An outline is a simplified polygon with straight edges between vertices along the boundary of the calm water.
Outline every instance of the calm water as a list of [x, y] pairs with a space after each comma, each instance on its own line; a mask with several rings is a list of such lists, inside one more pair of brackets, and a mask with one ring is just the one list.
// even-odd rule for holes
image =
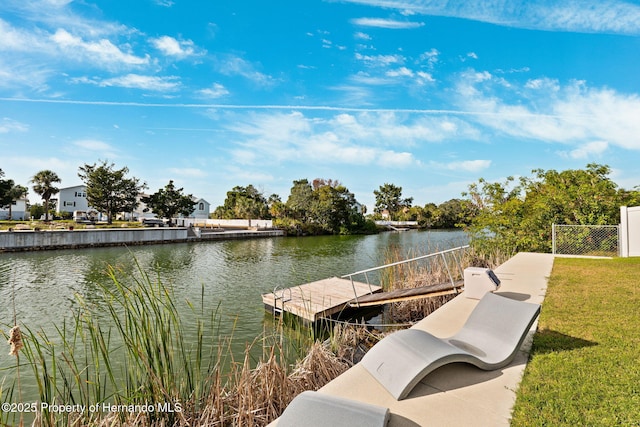
[[[461, 231], [410, 231], [401, 233], [385, 233], [369, 236], [338, 236], [291, 238], [272, 238], [251, 240], [142, 246], [127, 248], [103, 248], [10, 254], [0, 254], [0, 329], [7, 333], [7, 325], [13, 323], [14, 308], [18, 323], [33, 329], [43, 328], [50, 330], [70, 315], [77, 304], [75, 294], [91, 300], [97, 293], [96, 283], [110, 283], [105, 271], [108, 265], [135, 272], [137, 262], [144, 271], [170, 285], [179, 299], [199, 302], [204, 288], [204, 308], [211, 311], [217, 309], [220, 316], [220, 333], [233, 335], [234, 351], [242, 352], [246, 344], [262, 333], [269, 318], [262, 305], [261, 294], [273, 291], [276, 285], [286, 287], [334, 276], [338, 276], [383, 264], [386, 249], [395, 244], [408, 258], [465, 244], [468, 240]], [[9, 349], [0, 345], [0, 368], [15, 364], [15, 359], [7, 355]]]

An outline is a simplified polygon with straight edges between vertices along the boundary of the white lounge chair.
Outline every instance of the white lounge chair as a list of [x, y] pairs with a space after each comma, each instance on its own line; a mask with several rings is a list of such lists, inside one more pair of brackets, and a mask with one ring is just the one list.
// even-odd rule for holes
[[297, 396], [287, 407], [277, 422], [277, 427], [383, 427], [387, 425], [390, 416], [387, 408], [337, 397], [322, 393], [306, 391]]
[[540, 305], [513, 300], [488, 292], [478, 303], [459, 332], [448, 338], [440, 339], [424, 331], [413, 328], [396, 332], [386, 337], [371, 348], [365, 355], [361, 362], [364, 368], [398, 400], [404, 399], [419, 382], [432, 371], [446, 364], [457, 362], [464, 362], [472, 364], [484, 370], [494, 370], [506, 366], [512, 361], [540, 311]]

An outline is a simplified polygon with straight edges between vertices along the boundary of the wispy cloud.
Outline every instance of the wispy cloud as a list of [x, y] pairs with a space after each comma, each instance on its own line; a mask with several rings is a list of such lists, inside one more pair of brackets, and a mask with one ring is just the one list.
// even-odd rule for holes
[[233, 120], [227, 127], [235, 137], [236, 148], [231, 151], [235, 162], [253, 167], [272, 167], [292, 162], [297, 163], [303, 160], [314, 164], [327, 164], [365, 166], [375, 165], [387, 168], [418, 167], [423, 163], [413, 151], [417, 146], [430, 142], [437, 142], [452, 136], [464, 133], [464, 124], [452, 125], [449, 118], [408, 118], [392, 113], [384, 113], [338, 114], [324, 118], [306, 115], [299, 111], [291, 113], [266, 113], [245, 115]]
[[358, 61], [362, 61], [371, 66], [384, 67], [391, 65], [403, 64], [405, 62], [405, 58], [401, 55], [396, 54], [392, 55], [364, 55], [356, 52], [355, 57]]
[[169, 172], [176, 175], [184, 177], [193, 178], [199, 178], [208, 176], [207, 172], [197, 168], [169, 168]]
[[578, 146], [570, 155], [573, 159], [603, 152], [610, 145], [640, 151], [640, 123], [637, 119], [640, 115], [640, 96], [624, 94], [607, 88], [592, 88], [579, 81], [574, 81], [564, 85], [553, 79], [532, 80], [520, 85], [495, 77], [488, 73], [471, 70], [460, 75], [456, 89], [459, 96], [456, 104], [462, 110], [488, 113], [470, 116], [474, 122], [491, 132], [515, 138], [553, 143], [559, 143]]
[[152, 45], [166, 56], [173, 57], [181, 59], [193, 56], [199, 56], [205, 54], [205, 51], [197, 48], [192, 40], [181, 40], [168, 36], [163, 36], [158, 38], [152, 38], [150, 41]]
[[446, 163], [432, 162], [430, 164], [435, 167], [453, 171], [462, 171], [476, 173], [490, 168], [492, 161], [484, 159], [475, 160], [455, 161]]
[[231, 93], [223, 85], [218, 83], [214, 83], [211, 87], [199, 90], [197, 92], [198, 95], [204, 97], [204, 98], [215, 99], [223, 97]]
[[30, 128], [25, 124], [21, 123], [15, 120], [6, 117], [1, 119], [0, 120], [0, 134], [4, 133], [19, 132], [25, 132]]
[[145, 65], [149, 63], [149, 56], [140, 57], [135, 55], [130, 52], [126, 52], [107, 39], [100, 39], [96, 41], [85, 41], [81, 37], [73, 35], [64, 29], [59, 29], [51, 36], [51, 40], [70, 58], [83, 59], [92, 59], [107, 65], [112, 64], [121, 64], [131, 66]]
[[148, 90], [159, 92], [169, 92], [177, 90], [181, 85], [178, 76], [167, 76], [161, 77], [136, 74], [127, 74], [127, 75], [104, 79], [90, 78], [84, 77], [71, 80], [76, 83], [82, 83], [93, 84], [102, 87], [118, 87]]
[[569, 151], [560, 151], [559, 154], [563, 157], [573, 159], [588, 159], [594, 157], [598, 157], [602, 155], [609, 147], [609, 143], [606, 141], [592, 141], [594, 142], [589, 142], [573, 150]]
[[402, 21], [395, 20], [391, 19], [375, 18], [357, 18], [350, 21], [355, 25], [360, 26], [381, 28], [390, 29], [413, 29], [418, 28], [424, 26], [424, 23], [420, 22]]
[[216, 65], [217, 71], [224, 75], [231, 76], [237, 75], [247, 79], [261, 86], [271, 86], [275, 84], [275, 80], [272, 76], [263, 73], [257, 70], [254, 64], [238, 56], [229, 54], [219, 56], [216, 61]]
[[570, 0], [559, 2], [552, 2], [548, 0], [492, 0], [479, 2], [436, 0], [343, 0], [344, 2], [361, 4], [415, 14], [453, 17], [474, 20], [512, 27], [557, 31], [624, 34], [635, 35], [640, 34], [640, 5], [620, 0]]
[[99, 140], [91, 139], [85, 139], [81, 140], [78, 140], [73, 143], [74, 148], [88, 153], [97, 154], [105, 159], [112, 159], [118, 157], [118, 150], [111, 145], [105, 142]]

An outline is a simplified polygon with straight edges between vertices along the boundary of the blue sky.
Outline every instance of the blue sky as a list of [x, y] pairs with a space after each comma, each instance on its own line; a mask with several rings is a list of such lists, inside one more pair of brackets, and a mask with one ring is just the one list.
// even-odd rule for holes
[[414, 204], [439, 203], [457, 197], [481, 177], [493, 182], [511, 176], [531, 176], [531, 169], [583, 168], [591, 161], [611, 166], [616, 183], [627, 190], [640, 184], [640, 2], [609, 0], [499, 0], [478, 2], [434, 0], [218, 1], [138, 0], [134, 1], [4, 0], [0, 3], [0, 167], [8, 177], [23, 185], [40, 169], [53, 169], [62, 179], [62, 186], [79, 185], [78, 166], [105, 160], [130, 169], [130, 174], [147, 182], [151, 193], [173, 180], [187, 192], [207, 199], [215, 208], [233, 186], [253, 184], [267, 195], [277, 193], [286, 201], [293, 179], [331, 178], [343, 182], [370, 210], [374, 203], [373, 191], [386, 182], [401, 186], [405, 197], [414, 197]]

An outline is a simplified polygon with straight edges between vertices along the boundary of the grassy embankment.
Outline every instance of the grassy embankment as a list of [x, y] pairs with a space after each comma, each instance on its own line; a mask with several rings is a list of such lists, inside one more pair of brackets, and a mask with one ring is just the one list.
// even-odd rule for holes
[[556, 259], [539, 321], [538, 332], [534, 338], [531, 357], [518, 392], [512, 422], [512, 426], [640, 426], [640, 258], [608, 260], [578, 259]]

